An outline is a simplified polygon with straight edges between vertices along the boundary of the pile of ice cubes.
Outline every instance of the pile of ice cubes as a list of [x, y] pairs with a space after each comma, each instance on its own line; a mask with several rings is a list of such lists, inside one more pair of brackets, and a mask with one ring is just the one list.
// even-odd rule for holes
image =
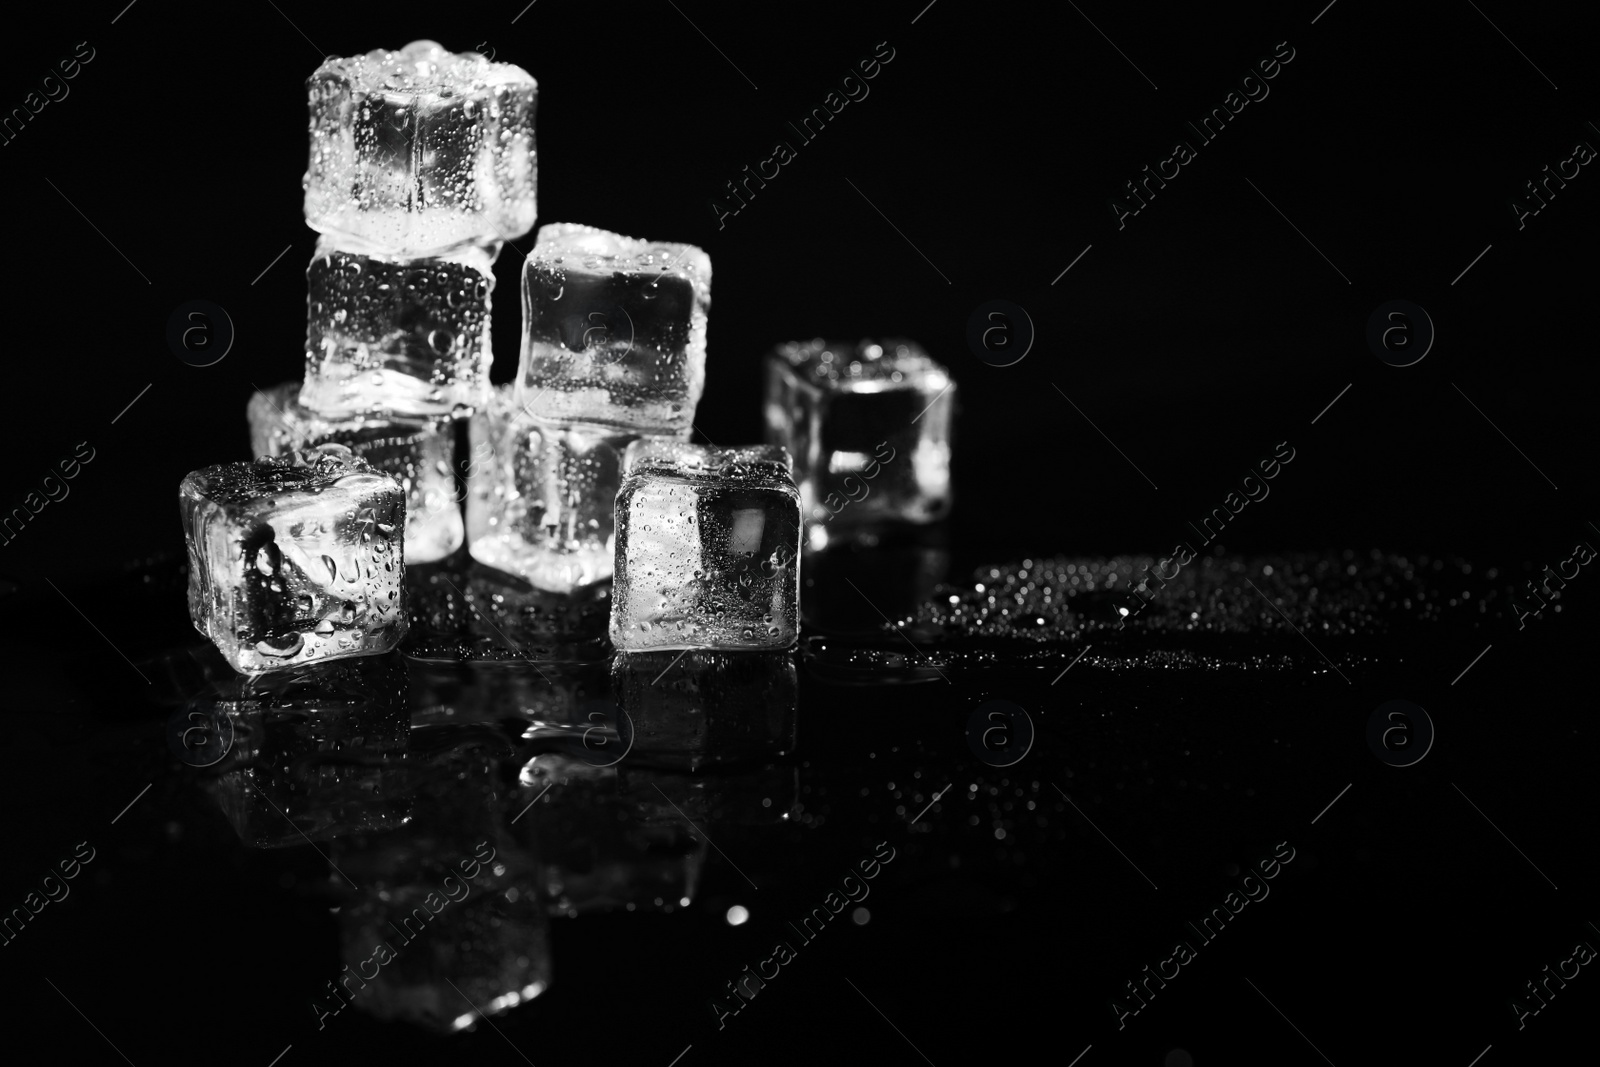
[[704, 250], [565, 223], [542, 226], [522, 271], [522, 350], [513, 382], [490, 386], [493, 265], [504, 243], [529, 233], [536, 219], [535, 80], [520, 68], [419, 40], [398, 51], [327, 59], [309, 79], [310, 161], [304, 180], [306, 222], [320, 234], [308, 274], [305, 380], [257, 392], [247, 407], [255, 460], [191, 473], [180, 490], [191, 561], [191, 615], [237, 670], [249, 674], [395, 648], [407, 631], [403, 566], [452, 559], [464, 546], [474, 561], [556, 595], [614, 579], [609, 639], [618, 650], [783, 650], [798, 640], [802, 555], [877, 522], [931, 523], [947, 512], [954, 386], [945, 370], [910, 341], [784, 344], [767, 359], [766, 445], [722, 449], [688, 443], [704, 384], [712, 264]]

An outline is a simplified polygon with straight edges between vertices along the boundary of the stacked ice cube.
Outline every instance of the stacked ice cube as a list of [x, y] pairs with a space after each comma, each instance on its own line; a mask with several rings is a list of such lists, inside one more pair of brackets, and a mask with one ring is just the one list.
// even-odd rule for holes
[[472, 419], [467, 519], [468, 550], [480, 562], [516, 575], [543, 589], [562, 592], [612, 576], [614, 556], [613, 504], [621, 481], [624, 451], [636, 440], [686, 440], [703, 387], [711, 274], [710, 257], [694, 246], [640, 240], [581, 225], [557, 224], [542, 227], [523, 272], [523, 339], [517, 378]]
[[463, 529], [453, 483], [454, 421], [489, 401], [491, 272], [503, 242], [525, 234], [535, 222], [536, 164], [534, 133], [537, 84], [523, 69], [472, 53], [451, 54], [432, 41], [416, 41], [401, 50], [326, 60], [309, 79], [310, 157], [304, 180], [306, 222], [321, 234], [309, 268], [305, 382], [297, 390], [292, 384], [256, 394], [250, 405], [253, 446], [258, 457], [325, 441], [339, 441], [398, 478], [408, 494], [406, 552], [411, 563], [438, 560], [461, 546]]
[[375, 467], [396, 477], [406, 495], [405, 554], [408, 562], [419, 563], [445, 558], [463, 543], [463, 525], [452, 465], [454, 453], [454, 418], [448, 415], [416, 416], [362, 414], [344, 418], [328, 418], [306, 407], [298, 400], [299, 383], [288, 383], [252, 395], [248, 410], [253, 454], [259, 457], [279, 457], [309, 445], [330, 442], [345, 445]]
[[[256, 464], [196, 471], [181, 488], [193, 567], [190, 605], [197, 625], [245, 673], [392, 648], [405, 631], [402, 564], [442, 560], [467, 543], [474, 560], [550, 594], [565, 594], [614, 576], [609, 636], [620, 651], [788, 649], [798, 639], [801, 549], [825, 547], [833, 531], [890, 521], [929, 524], [947, 511], [954, 385], [945, 370], [909, 341], [785, 344], [768, 359], [767, 446], [723, 448], [687, 444], [704, 386], [711, 264], [703, 250], [565, 223], [543, 226], [522, 273], [523, 339], [515, 381], [491, 389], [490, 305], [494, 262], [504, 242], [529, 232], [535, 220], [534, 80], [522, 69], [419, 40], [398, 51], [326, 60], [308, 80], [311, 153], [304, 181], [306, 222], [320, 234], [308, 278], [305, 381], [256, 392], [248, 406]], [[457, 508], [456, 471], [467, 475], [466, 523]], [[458, 465], [454, 443], [466, 435], [472, 455]]]

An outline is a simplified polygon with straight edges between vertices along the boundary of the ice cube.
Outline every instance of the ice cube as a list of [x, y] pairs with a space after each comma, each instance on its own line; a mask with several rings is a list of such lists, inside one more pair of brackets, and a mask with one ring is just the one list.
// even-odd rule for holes
[[707, 254], [695, 246], [639, 240], [582, 225], [556, 224], [542, 226], [523, 273], [523, 337], [518, 381], [523, 403], [533, 403], [543, 416], [630, 429], [636, 433], [688, 433], [704, 386], [707, 312], [710, 300], [711, 264]]
[[196, 628], [213, 642], [235, 670], [255, 675], [307, 661], [386, 652], [398, 644], [406, 629], [403, 577], [404, 490], [392, 476], [377, 470], [342, 445], [325, 444], [278, 459], [214, 466], [190, 473], [180, 485], [180, 508], [189, 557], [189, 609]]
[[517, 238], [531, 230], [536, 217], [535, 80], [516, 65], [492, 62], [477, 53], [450, 54], [434, 41], [416, 41], [397, 52], [374, 51], [355, 57], [328, 57], [307, 81], [310, 118], [310, 162], [303, 181], [307, 224], [320, 232], [346, 234], [375, 249], [414, 253], [437, 252], [467, 243]]
[[308, 297], [305, 382], [299, 400], [308, 407], [330, 418], [372, 412], [413, 415], [448, 414], [458, 407], [476, 407], [487, 398], [492, 351], [490, 340], [491, 293], [494, 287], [493, 264], [499, 246], [467, 246], [445, 256], [404, 257], [354, 251], [323, 236], [307, 271]]
[[946, 371], [912, 341], [896, 340], [829, 343], [818, 340], [785, 344], [770, 355], [767, 363], [766, 440], [786, 447], [793, 456], [808, 529], [807, 544], [816, 548], [828, 542], [828, 532], [887, 521], [926, 523], [942, 517], [950, 507], [950, 443], [956, 387]]
[[612, 683], [618, 705], [631, 718], [633, 741], [627, 765], [689, 770], [779, 756], [793, 749], [796, 734], [797, 671], [788, 652], [736, 652], [697, 650], [686, 654], [663, 651], [618, 653], [612, 664]]
[[469, 461], [467, 512], [469, 551], [479, 562], [517, 576], [542, 589], [563, 593], [611, 576], [613, 559], [613, 511], [623, 452], [636, 435], [601, 426], [562, 424], [533, 416], [526, 405], [519, 406], [511, 389], [499, 386], [487, 408], [473, 416], [470, 424], [471, 454]]
[[798, 630], [800, 497], [792, 479], [790, 457], [781, 447], [711, 448], [658, 438], [638, 440], [627, 449], [623, 481], [616, 498], [615, 576], [610, 631], [612, 643], [621, 650], [705, 648], [734, 649], [786, 648], [796, 641]]
[[394, 476], [406, 492], [405, 560], [413, 564], [444, 559], [464, 543], [464, 527], [454, 473], [454, 420], [447, 416], [405, 416], [357, 415], [333, 420], [319, 415], [297, 402], [300, 383], [292, 382], [254, 393], [248, 405], [252, 450], [256, 458], [281, 456], [293, 450], [330, 442], [344, 445], [376, 468]]

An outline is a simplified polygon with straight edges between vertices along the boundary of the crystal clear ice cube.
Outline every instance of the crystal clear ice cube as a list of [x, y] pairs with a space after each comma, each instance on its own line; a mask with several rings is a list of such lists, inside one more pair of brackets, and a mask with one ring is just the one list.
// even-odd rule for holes
[[792, 453], [808, 526], [808, 545], [826, 544], [829, 531], [883, 521], [932, 522], [947, 513], [950, 505], [950, 444], [956, 388], [947, 371], [911, 341], [897, 340], [827, 343], [817, 340], [784, 344], [767, 358], [766, 440], [786, 447]]
[[739, 649], [786, 648], [795, 642], [798, 632], [800, 505], [787, 452], [776, 446], [718, 449], [659, 439], [643, 439], [629, 446], [622, 485], [617, 495], [615, 573], [610, 633], [613, 644], [620, 650], [704, 648]]
[[305, 382], [299, 400], [308, 407], [328, 417], [380, 412], [414, 415], [444, 414], [483, 403], [489, 387], [491, 294], [494, 287], [493, 264], [499, 246], [466, 246], [444, 256], [408, 257], [353, 251], [323, 236], [307, 271], [308, 297]]
[[636, 435], [605, 427], [562, 424], [537, 418], [516, 401], [513, 389], [498, 387], [487, 407], [471, 418], [467, 510], [469, 552], [479, 562], [517, 576], [542, 589], [563, 593], [611, 576], [613, 557], [613, 510], [624, 450]]
[[638, 433], [688, 433], [704, 386], [707, 312], [710, 300], [711, 263], [705, 252], [691, 245], [643, 241], [578, 224], [543, 225], [523, 272], [523, 336], [518, 383], [523, 399], [546, 417], [626, 428]]
[[189, 557], [189, 609], [194, 624], [240, 673], [257, 674], [308, 661], [385, 652], [396, 646], [405, 633], [403, 562], [404, 491], [393, 477], [377, 470], [342, 445], [326, 444], [281, 459], [219, 465], [190, 473], [180, 485], [180, 508]]
[[447, 416], [401, 416], [359, 415], [335, 420], [319, 415], [297, 402], [300, 383], [292, 382], [253, 394], [247, 409], [254, 457], [278, 457], [298, 449], [330, 442], [344, 445], [373, 466], [397, 478], [406, 494], [405, 560], [412, 564], [441, 560], [463, 545], [464, 527], [454, 473], [454, 420]]
[[309, 77], [310, 155], [304, 180], [306, 220], [319, 232], [345, 234], [379, 250], [416, 253], [439, 252], [465, 243], [515, 239], [532, 229], [536, 212], [535, 80], [523, 69], [472, 53], [451, 54], [433, 41], [417, 41], [396, 52], [377, 50], [355, 57], [330, 57]]

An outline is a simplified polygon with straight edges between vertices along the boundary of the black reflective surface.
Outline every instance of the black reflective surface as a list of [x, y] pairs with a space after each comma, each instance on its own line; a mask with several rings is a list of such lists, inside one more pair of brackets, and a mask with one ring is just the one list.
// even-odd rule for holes
[[[414, 634], [401, 651], [244, 680], [186, 628], [175, 561], [130, 571], [115, 602], [149, 626], [119, 678], [79, 671], [47, 645], [14, 647], [13, 677], [54, 680], [50, 704], [21, 704], [7, 722], [12, 803], [51, 798], [26, 825], [15, 870], [47, 875], [81, 844], [94, 852], [62, 897], [9, 928], [8, 961], [94, 1003], [96, 1024], [148, 1055], [140, 1019], [180, 1017], [184, 1035], [161, 1062], [291, 1055], [325, 1063], [354, 1053], [415, 1063], [470, 1054], [497, 1063], [669, 1062], [685, 1049], [712, 1062], [810, 1062], [850, 1033], [885, 1060], [932, 1059], [1005, 1052], [1004, 1033], [1048, 1034], [1068, 1056], [1111, 1043], [1118, 1062], [1159, 1062], [1171, 1049], [1229, 1048], [1229, 1062], [1298, 1062], [1306, 1048], [1252, 1049], [1225, 1037], [1280, 1008], [1304, 1028], [1335, 977], [1404, 936], [1445, 948], [1476, 908], [1514, 910], [1476, 964], [1440, 976], [1418, 1010], [1437, 1023], [1471, 1009], [1488, 1044], [1505, 1026], [1527, 952], [1529, 979], [1589, 934], [1575, 897], [1594, 864], [1555, 820], [1588, 811], [1587, 715], [1577, 705], [1526, 706], [1520, 670], [1571, 673], [1583, 629], [1549, 614], [1538, 637], [1516, 629], [1506, 575], [1447, 559], [1352, 554], [1200, 560], [1120, 629], [1109, 575], [1142, 575], [1146, 560], [1029, 560], [980, 568], [936, 586], [921, 548], [905, 566], [875, 568], [874, 598], [905, 608], [900, 625], [814, 625], [792, 653], [609, 653], [591, 640], [606, 591], [552, 598], [456, 558], [412, 576]], [[810, 568], [824, 577], [861, 565], [860, 548]], [[144, 982], [137, 962], [158, 960], [177, 983]], [[1347, 1053], [1356, 1046], [1323, 1024], [1318, 1046]], [[539, 660], [511, 651], [512, 643], [562, 652]], [[28, 603], [49, 626], [66, 609]]]

